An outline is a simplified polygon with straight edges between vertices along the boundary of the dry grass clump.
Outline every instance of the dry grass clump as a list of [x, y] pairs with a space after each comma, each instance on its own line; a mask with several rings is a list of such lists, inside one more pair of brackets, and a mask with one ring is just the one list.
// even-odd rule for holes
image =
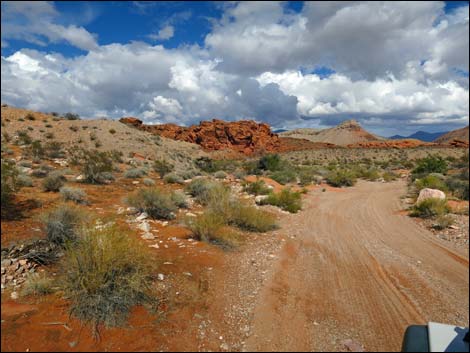
[[66, 201], [72, 201], [79, 204], [87, 204], [87, 196], [85, 191], [79, 188], [69, 187], [64, 186], [59, 190], [61, 195], [65, 202]]
[[61, 204], [54, 209], [44, 214], [40, 217], [46, 234], [47, 240], [54, 244], [64, 247], [77, 241], [79, 231], [83, 221], [86, 219], [86, 214], [78, 207], [65, 204]]
[[76, 246], [67, 248], [64, 258], [61, 286], [71, 303], [70, 314], [85, 322], [92, 324], [96, 331], [99, 325], [114, 326], [122, 325], [126, 320], [132, 307], [136, 305], [149, 304], [154, 301], [151, 291], [152, 275], [152, 269], [147, 249], [134, 238], [114, 226], [99, 230], [93, 229], [84, 231]]
[[53, 285], [54, 281], [50, 278], [49, 278], [44, 274], [35, 273], [29, 275], [22, 289], [21, 294], [23, 296], [35, 295], [36, 296], [41, 296], [49, 294], [53, 292]]
[[439, 217], [449, 213], [450, 209], [448, 205], [446, 200], [439, 199], [435, 198], [429, 198], [413, 206], [410, 215], [414, 217], [426, 218]]
[[261, 201], [261, 204], [268, 204], [276, 206], [282, 209], [291, 213], [295, 213], [301, 210], [301, 193], [292, 191], [286, 187], [285, 189], [278, 193], [273, 193], [269, 194], [267, 198]]

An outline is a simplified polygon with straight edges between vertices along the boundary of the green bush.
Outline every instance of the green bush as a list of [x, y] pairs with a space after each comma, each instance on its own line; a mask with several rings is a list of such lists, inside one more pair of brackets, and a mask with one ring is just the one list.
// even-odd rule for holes
[[80, 118], [78, 114], [70, 113], [71, 112], [67, 113], [62, 117], [65, 118], [67, 120], [79, 120]]
[[128, 170], [122, 175], [126, 178], [141, 178], [146, 175], [147, 175], [147, 171], [145, 169], [141, 168], [132, 168]]
[[43, 180], [42, 185], [43, 190], [46, 191], [58, 192], [61, 187], [65, 184], [66, 178], [59, 172], [52, 172]]
[[183, 184], [184, 182], [183, 178], [177, 174], [173, 172], [165, 175], [164, 178], [163, 178], [166, 183], [170, 183]]
[[66, 155], [65, 154], [62, 148], [63, 148], [63, 144], [57, 141], [51, 141], [47, 143], [46, 143], [45, 147], [46, 155], [50, 158], [62, 158]]
[[111, 129], [110, 128], [109, 133], [114, 134], [116, 133], [116, 130], [115, 129]]
[[32, 139], [31, 138], [28, 134], [27, 131], [17, 131], [17, 134], [18, 138], [17, 143], [20, 145], [29, 145], [32, 143]]
[[45, 154], [45, 150], [42, 145], [40, 140], [34, 140], [28, 148], [27, 151], [28, 155], [29, 155], [34, 159], [39, 159], [43, 158]]
[[265, 182], [261, 179], [254, 182], [248, 183], [250, 182], [244, 182], [243, 185], [243, 189], [244, 191], [254, 195], [266, 195], [270, 193], [271, 189], [267, 187]]
[[447, 191], [447, 186], [444, 181], [439, 178], [439, 177], [432, 175], [428, 175], [420, 179], [416, 179], [415, 181], [415, 185], [418, 191], [418, 192], [423, 189], [426, 188], [437, 189], [443, 191]]
[[390, 171], [385, 171], [382, 175], [382, 177], [386, 183], [387, 182], [393, 181], [397, 179], [397, 175], [394, 173]]
[[283, 171], [278, 171], [271, 174], [270, 175], [271, 178], [281, 184], [284, 185], [291, 182], [295, 182], [297, 177], [296, 173], [294, 171], [290, 170], [281, 170]]
[[125, 323], [132, 307], [144, 304], [149, 304], [154, 300], [151, 289], [152, 279], [152, 266], [147, 249], [130, 235], [122, 232], [116, 227], [108, 227], [101, 230], [85, 230], [76, 246], [68, 248], [64, 257], [63, 270], [60, 283], [65, 295], [71, 301], [70, 314], [87, 323], [92, 323], [96, 332], [100, 324], [107, 326], [119, 326]]
[[14, 162], [2, 158], [1, 161], [1, 207], [3, 211], [11, 207], [15, 192], [17, 192], [19, 188], [18, 177], [18, 172], [14, 163]]
[[25, 119], [32, 121], [36, 120], [35, 116], [33, 114], [29, 113], [25, 116]]
[[214, 177], [218, 179], [225, 179], [227, 177], [227, 173], [223, 171], [218, 171], [214, 173]]
[[77, 241], [79, 230], [86, 217], [84, 213], [79, 208], [65, 204], [63, 204], [58, 206], [54, 209], [42, 215], [41, 218], [47, 239], [52, 243], [64, 247]]
[[442, 214], [444, 215], [440, 215], [436, 218], [436, 222], [437, 223], [433, 224], [433, 228], [438, 230], [442, 230], [447, 228], [451, 226], [454, 222], [454, 220], [451, 215], [447, 214]]
[[347, 186], [353, 186], [356, 182], [356, 177], [353, 172], [352, 172], [348, 170], [331, 170], [326, 177], [326, 180], [328, 184], [336, 187]]
[[285, 189], [278, 193], [272, 193], [265, 199], [261, 201], [261, 204], [268, 204], [273, 205], [279, 207], [284, 210], [293, 213], [295, 213], [301, 210], [301, 193], [292, 191], [286, 187]]
[[139, 189], [128, 197], [126, 201], [131, 206], [136, 208], [141, 212], [146, 212], [151, 218], [162, 219], [173, 219], [176, 215], [173, 213], [177, 211], [177, 207], [171, 198], [171, 194], [157, 188], [151, 188], [147, 189]]
[[449, 208], [446, 200], [439, 199], [435, 198], [429, 198], [417, 204], [412, 207], [410, 215], [413, 217], [428, 218], [436, 217], [437, 216], [441, 216], [449, 212]]
[[213, 242], [227, 248], [234, 247], [240, 243], [240, 235], [226, 226], [226, 222], [221, 214], [210, 211], [196, 217], [186, 218], [186, 224], [192, 232], [194, 237], [198, 240], [208, 242]]
[[18, 177], [17, 181], [19, 186], [24, 187], [31, 187], [33, 186], [33, 182], [31, 178], [31, 177], [28, 176], [24, 174], [19, 174]]
[[268, 154], [262, 157], [261, 157], [258, 163], [258, 168], [262, 170], [275, 171], [277, 171], [281, 169], [283, 165], [282, 166], [282, 161], [279, 155], [277, 154]]
[[79, 204], [86, 204], [87, 202], [87, 197], [86, 192], [79, 188], [69, 187], [64, 186], [59, 189], [60, 193], [64, 201], [72, 201]]
[[418, 177], [423, 174], [436, 173], [446, 174], [448, 167], [446, 160], [439, 156], [428, 156], [428, 157], [421, 159], [417, 161], [417, 166], [413, 169], [412, 174]]
[[154, 169], [160, 176], [162, 178], [168, 173], [169, 173], [174, 170], [174, 165], [165, 160], [161, 159], [163, 160], [158, 160], [154, 161], [153, 167]]
[[220, 183], [204, 178], [198, 178], [191, 181], [185, 188], [186, 191], [194, 197], [200, 203], [204, 205], [208, 205], [213, 198], [217, 197], [217, 193], [223, 194], [226, 187]]
[[233, 204], [231, 209], [229, 223], [236, 226], [241, 229], [256, 232], [266, 232], [272, 230], [276, 228], [276, 223], [275, 216], [265, 211], [257, 209], [253, 206], [245, 204], [239, 202]]
[[469, 181], [468, 179], [464, 180], [459, 179], [461, 178], [455, 177], [451, 177], [446, 180], [446, 185], [453, 195], [458, 198], [464, 200], [469, 200]]
[[144, 178], [143, 181], [144, 185], [148, 186], [152, 186], [155, 185], [155, 181], [152, 179], [148, 178]]
[[174, 191], [171, 195], [171, 199], [175, 205], [179, 208], [188, 208], [188, 201], [186, 196], [183, 192], [179, 191]]
[[111, 173], [114, 168], [112, 156], [109, 152], [102, 152], [95, 150], [81, 150], [79, 157], [78, 155], [79, 162], [81, 165], [81, 171], [85, 178], [85, 182], [96, 184], [101, 184], [113, 178]]

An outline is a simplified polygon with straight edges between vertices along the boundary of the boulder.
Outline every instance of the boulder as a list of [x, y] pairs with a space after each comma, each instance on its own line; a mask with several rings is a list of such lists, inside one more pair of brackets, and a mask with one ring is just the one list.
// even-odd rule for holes
[[446, 197], [445, 193], [440, 190], [436, 189], [425, 188], [420, 191], [416, 204], [417, 203], [418, 204], [424, 201], [425, 200], [432, 198], [440, 199], [444, 200]]
[[263, 201], [268, 198], [268, 195], [257, 195], [255, 198], [256, 205], [257, 204], [261, 204], [262, 202]]

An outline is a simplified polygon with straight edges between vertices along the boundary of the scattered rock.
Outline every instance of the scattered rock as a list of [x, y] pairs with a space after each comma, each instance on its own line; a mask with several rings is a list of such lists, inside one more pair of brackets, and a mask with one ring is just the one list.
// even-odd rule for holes
[[268, 197], [268, 195], [257, 195], [255, 198], [256, 205], [257, 204], [261, 204], [262, 202], [263, 201], [267, 199]]
[[136, 221], [141, 221], [148, 218], [148, 214], [146, 212], [142, 212], [136, 219]]
[[348, 351], [353, 352], [365, 352], [365, 350], [363, 346], [359, 343], [351, 339], [346, 339], [341, 342]]
[[420, 191], [416, 204], [418, 204], [425, 200], [432, 198], [442, 199], [443, 200], [446, 198], [445, 193], [440, 190], [436, 189], [425, 188]]
[[164, 279], [164, 275], [160, 273], [158, 275], [158, 280], [163, 281]]
[[78, 175], [75, 179], [77, 181], [81, 181], [85, 179], [85, 176], [81, 174], [82, 175]]
[[10, 296], [13, 300], [15, 300], [19, 298], [19, 296], [17, 292], [15, 291], [13, 291]]

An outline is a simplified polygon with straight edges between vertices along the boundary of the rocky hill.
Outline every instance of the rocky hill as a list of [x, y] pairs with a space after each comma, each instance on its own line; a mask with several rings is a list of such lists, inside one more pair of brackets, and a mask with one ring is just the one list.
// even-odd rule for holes
[[64, 149], [74, 148], [95, 149], [102, 151], [116, 150], [122, 152], [124, 159], [135, 155], [142, 159], [164, 159], [173, 164], [176, 169], [184, 170], [193, 166], [193, 159], [207, 155], [199, 146], [181, 141], [177, 141], [163, 137], [157, 137], [145, 131], [138, 131], [115, 120], [105, 119], [68, 120], [49, 114], [7, 106], [1, 106], [2, 133], [11, 138], [13, 142], [18, 138], [19, 132], [24, 132], [33, 140], [39, 140], [45, 144], [52, 141], [62, 143]]
[[313, 142], [319, 142], [345, 146], [352, 144], [381, 140], [381, 138], [370, 133], [361, 127], [359, 123], [355, 120], [347, 120], [335, 127], [321, 130], [317, 129], [297, 129], [279, 134], [283, 137], [300, 138], [309, 140]]
[[469, 142], [469, 126], [466, 126], [466, 127], [448, 132], [435, 140], [434, 142], [441, 144], [444, 144], [468, 146]]
[[143, 124], [139, 119], [129, 117], [120, 119], [121, 122], [158, 135], [176, 140], [199, 144], [204, 149], [210, 151], [228, 149], [237, 151], [247, 155], [262, 151], [271, 152], [276, 151], [280, 148], [281, 142], [279, 136], [272, 132], [269, 125], [248, 120], [244, 120], [232, 122], [227, 122], [215, 119], [211, 121], [203, 121], [198, 125], [187, 127], [180, 126], [173, 124], [147, 125]]

